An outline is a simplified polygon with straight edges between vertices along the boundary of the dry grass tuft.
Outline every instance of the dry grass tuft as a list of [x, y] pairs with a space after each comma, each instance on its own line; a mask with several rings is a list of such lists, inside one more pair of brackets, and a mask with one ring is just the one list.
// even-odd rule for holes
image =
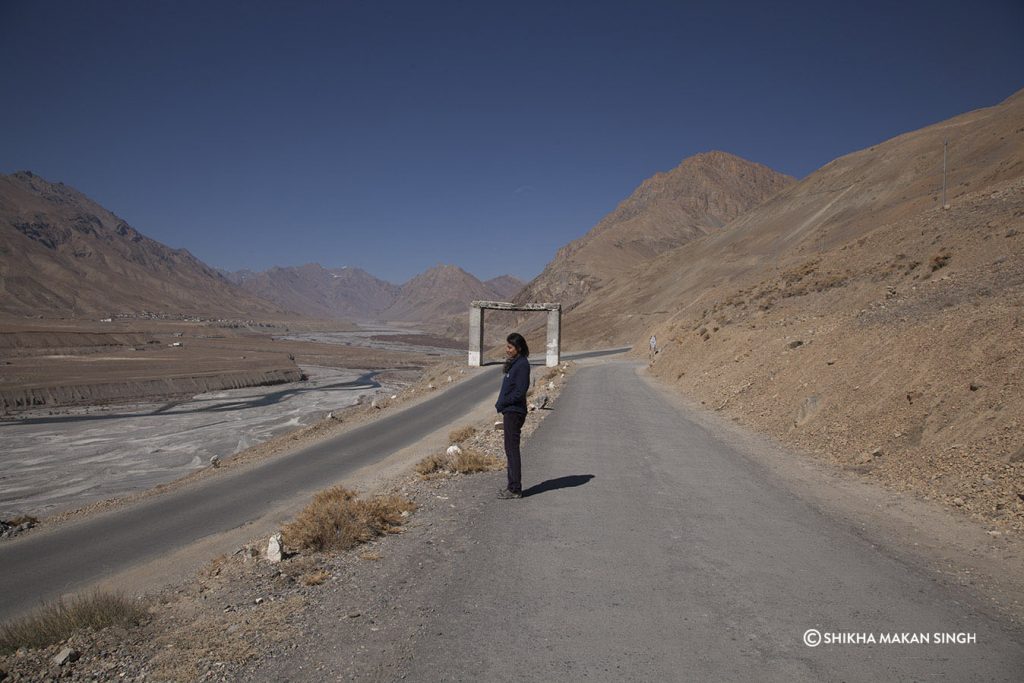
[[359, 555], [360, 559], [368, 561], [378, 561], [382, 559], [382, 557], [379, 553], [375, 552], [366, 552]]
[[316, 494], [312, 502], [299, 514], [297, 518], [282, 529], [284, 541], [289, 547], [316, 551], [337, 550], [346, 550], [380, 535], [397, 532], [404, 520], [403, 514], [415, 510], [415, 504], [408, 500], [397, 496], [381, 496], [366, 500], [359, 500], [355, 493], [339, 485]]
[[0, 626], [0, 653], [9, 654], [21, 648], [41, 648], [64, 641], [77, 631], [84, 629], [98, 630], [112, 625], [127, 626], [136, 625], [148, 617], [145, 607], [138, 602], [117, 594], [95, 591], [66, 602], [62, 600], [46, 604], [34, 614]]
[[469, 474], [496, 470], [504, 468], [504, 462], [499, 458], [492, 456], [483, 454], [471, 449], [464, 449], [459, 455], [454, 458], [454, 468], [456, 472], [463, 474]]
[[328, 572], [321, 570], [303, 575], [300, 580], [303, 585], [308, 586], [313, 586], [322, 584], [325, 581], [331, 576]]
[[504, 468], [504, 462], [496, 457], [482, 454], [472, 449], [463, 449], [461, 453], [455, 456], [450, 456], [445, 453], [439, 453], [428, 456], [415, 465], [416, 472], [425, 478], [431, 478], [435, 476], [443, 476], [457, 473], [462, 474], [470, 474], [496, 470]]
[[423, 477], [428, 478], [432, 475], [452, 471], [449, 469], [451, 458], [445, 453], [435, 453], [424, 458], [414, 466], [415, 471]]
[[449, 444], [459, 444], [464, 442], [473, 437], [477, 433], [477, 429], [471, 425], [467, 425], [449, 432]]

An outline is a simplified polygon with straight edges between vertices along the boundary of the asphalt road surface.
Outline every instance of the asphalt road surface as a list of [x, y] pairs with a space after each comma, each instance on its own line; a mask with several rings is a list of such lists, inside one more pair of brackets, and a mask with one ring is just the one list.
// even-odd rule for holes
[[[418, 441], [426, 435], [472, 410], [477, 404], [497, 394], [500, 368], [497, 364], [457, 384], [435, 398], [301, 450], [237, 472], [231, 472], [137, 504], [53, 529], [0, 543], [0, 621], [37, 607], [41, 602], [75, 590], [134, 565], [161, 556], [209, 536], [239, 527], [261, 517], [268, 509], [304, 494], [311, 494]], [[566, 360], [618, 353], [624, 349], [563, 355]]]
[[[486, 503], [467, 528], [454, 580], [426, 597], [430, 615], [400, 666], [406, 680], [567, 681], [590, 680], [688, 681], [1021, 681], [1024, 653], [1019, 633], [973, 605], [964, 592], [935, 583], [925, 569], [887, 554], [842, 520], [824, 514], [788, 490], [786, 484], [694, 422], [636, 374], [634, 364], [610, 362], [580, 369], [524, 449], [524, 499]], [[919, 637], [927, 633], [931, 643], [885, 644], [868, 639]], [[971, 642], [934, 644], [947, 636]]]

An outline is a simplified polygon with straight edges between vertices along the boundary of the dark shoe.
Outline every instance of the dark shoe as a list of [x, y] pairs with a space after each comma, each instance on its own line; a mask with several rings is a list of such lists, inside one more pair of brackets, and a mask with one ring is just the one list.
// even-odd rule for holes
[[500, 499], [518, 499], [522, 498], [522, 494], [518, 492], [514, 492], [507, 489], [501, 489], [499, 492], [497, 497]]

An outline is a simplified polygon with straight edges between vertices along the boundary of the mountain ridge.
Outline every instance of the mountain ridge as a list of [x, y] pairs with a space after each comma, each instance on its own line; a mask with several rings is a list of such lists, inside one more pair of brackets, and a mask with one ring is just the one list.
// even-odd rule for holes
[[142, 234], [124, 220], [75, 189], [60, 183], [52, 183], [27, 170], [9, 175], [0, 175], [0, 294], [0, 312], [14, 316], [57, 315], [97, 316], [158, 311], [181, 315], [274, 316], [282, 313], [270, 304], [249, 297], [185, 249], [173, 249]]
[[710, 151], [686, 158], [675, 168], [647, 178], [626, 198], [584, 235], [559, 249], [540, 275], [526, 285], [517, 297], [518, 301], [560, 301], [567, 309], [575, 306], [589, 293], [616, 275], [623, 273], [663, 252], [720, 229], [728, 222], [792, 183], [793, 179], [761, 165], [722, 151]]

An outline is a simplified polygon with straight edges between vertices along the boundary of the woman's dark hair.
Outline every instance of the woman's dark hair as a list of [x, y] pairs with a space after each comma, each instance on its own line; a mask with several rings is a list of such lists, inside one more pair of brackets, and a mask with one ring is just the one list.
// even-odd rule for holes
[[530, 353], [527, 343], [524, 337], [518, 333], [514, 332], [508, 335], [506, 341], [511, 344], [516, 348], [518, 354], [525, 357], [528, 357]]

